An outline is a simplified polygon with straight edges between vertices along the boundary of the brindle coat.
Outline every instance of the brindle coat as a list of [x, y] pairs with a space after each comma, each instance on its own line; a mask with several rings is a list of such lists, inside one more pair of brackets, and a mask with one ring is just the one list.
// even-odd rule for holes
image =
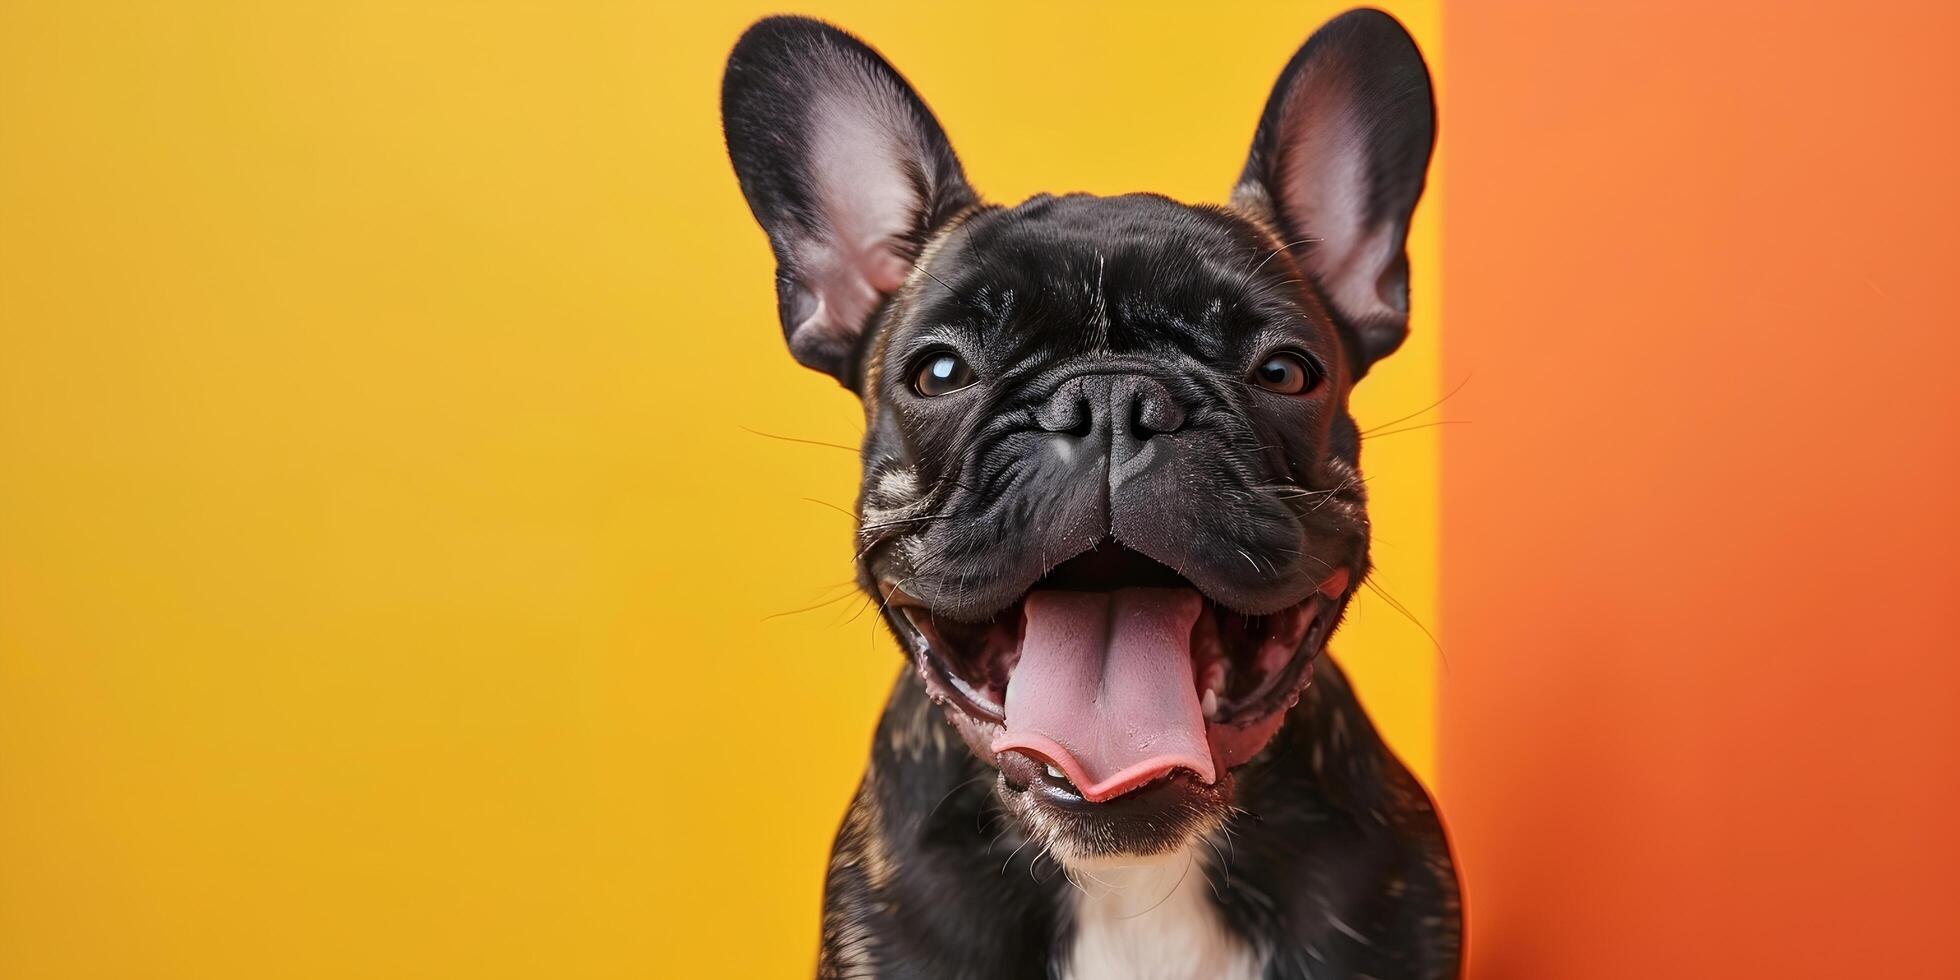
[[[730, 158], [776, 256], [779, 311], [792, 355], [858, 392], [867, 411], [857, 567], [862, 587], [880, 600], [898, 594], [956, 622], [998, 617], [1059, 565], [1111, 541], [1179, 576], [1211, 602], [1249, 616], [1289, 609], [1337, 579], [1343, 605], [1369, 570], [1369, 523], [1348, 391], [1407, 335], [1407, 230], [1433, 147], [1434, 110], [1422, 57], [1400, 25], [1377, 11], [1354, 11], [1320, 29], [1282, 71], [1228, 207], [1184, 205], [1156, 195], [1038, 197], [1009, 208], [985, 203], [971, 187], [937, 120], [895, 70], [858, 40], [812, 20], [773, 17], [751, 28], [732, 54], [722, 93]], [[1069, 970], [1075, 903], [1059, 857], [1162, 853], [1199, 841], [1218, 919], [1255, 953], [1267, 978], [1441, 979], [1458, 975], [1462, 912], [1449, 847], [1430, 798], [1380, 740], [1338, 668], [1324, 657], [1276, 736], [1248, 761], [1203, 787], [1174, 776], [1155, 784], [1180, 802], [1136, 820], [1117, 816], [1146, 791], [1057, 817], [991, 752], [986, 717], [952, 704], [942, 683], [907, 668], [894, 686], [859, 793], [837, 837], [827, 882], [819, 974], [829, 977], [1061, 977]], [[1248, 384], [1249, 372], [1278, 349], [1311, 371], [1312, 387], [1279, 395]], [[923, 359], [955, 354], [975, 373], [973, 383], [942, 398], [915, 384]], [[889, 607], [884, 616], [916, 663], [929, 665], [932, 647]]]
[[[1213, 842], [1215, 860], [1201, 865], [1229, 923], [1267, 956], [1267, 980], [1319, 980], [1361, 977], [1444, 980], [1458, 975], [1461, 912], [1450, 847], [1428, 795], [1382, 742], [1337, 666], [1325, 659], [1285, 728], [1263, 755], [1239, 772], [1240, 813]], [[870, 763], [836, 839], [826, 878], [820, 978], [1039, 978], [1053, 975], [1069, 942], [1068, 884], [1060, 866], [1034, 848], [995, 804], [992, 770], [974, 758], [943, 721], [914, 673], [906, 669], [895, 685], [872, 746]]]

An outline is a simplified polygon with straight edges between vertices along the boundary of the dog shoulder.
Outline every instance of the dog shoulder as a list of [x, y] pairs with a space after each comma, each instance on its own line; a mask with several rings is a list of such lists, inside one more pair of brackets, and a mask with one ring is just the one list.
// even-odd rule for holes
[[820, 978], [875, 975], [878, 961], [874, 919], [880, 895], [893, 872], [882, 838], [875, 781], [878, 770], [868, 768], [836, 837], [827, 871], [818, 974]]

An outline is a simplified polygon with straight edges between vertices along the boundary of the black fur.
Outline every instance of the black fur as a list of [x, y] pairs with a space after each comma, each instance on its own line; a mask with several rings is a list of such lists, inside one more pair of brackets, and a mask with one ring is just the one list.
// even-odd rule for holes
[[[1270, 952], [1265, 980], [1321, 980], [1361, 977], [1437, 980], [1458, 976], [1462, 913], [1448, 842], [1426, 793], [1381, 741], [1337, 667], [1325, 663], [1270, 750], [1239, 772], [1240, 805], [1249, 812], [1218, 845], [1223, 860], [1202, 867], [1231, 927]], [[1067, 884], [1060, 866], [1029, 841], [995, 803], [991, 771], [948, 733], [914, 673], [901, 672], [873, 743], [869, 768], [835, 844], [828, 874], [819, 977], [873, 976], [897, 980], [1057, 977], [1070, 937]], [[870, 872], [875, 861], [890, 871], [881, 877]]]
[[[1316, 33], [1284, 70], [1262, 116], [1230, 207], [1190, 206], [1153, 195], [1038, 197], [1009, 208], [981, 203], [937, 121], [893, 69], [862, 43], [814, 20], [769, 18], [738, 42], [723, 83], [723, 107], [731, 160], [776, 255], [783, 330], [796, 357], [856, 390], [867, 406], [858, 575], [921, 670], [902, 672], [882, 721], [866, 777], [837, 840], [827, 884], [820, 972], [825, 976], [1032, 977], [1060, 975], [1072, 941], [1067, 887], [1051, 853], [1147, 852], [1230, 839], [1230, 853], [1206, 868], [1224, 921], [1263, 953], [1268, 977], [1442, 978], [1457, 975], [1461, 915], [1448, 845], [1428, 797], [1377, 737], [1336, 667], [1325, 662], [1264, 751], [1205, 787], [1171, 779], [1150, 805], [1120, 798], [1080, 816], [1043, 821], [1037, 794], [989, 749], [988, 722], [928, 683], [926, 641], [890, 603], [901, 598], [948, 622], [986, 623], [1068, 560], [1115, 545], [1182, 577], [1220, 607], [1255, 616], [1301, 605], [1336, 569], [1367, 574], [1369, 533], [1349, 387], [1407, 334], [1406, 227], [1424, 182], [1435, 124], [1425, 67], [1402, 27], [1378, 11], [1351, 11]], [[1296, 395], [1248, 384], [1250, 372], [1277, 351], [1301, 358], [1314, 384]], [[915, 387], [921, 365], [951, 352], [972, 367], [973, 385], [930, 397]], [[1180, 818], [1131, 820], [1121, 834], [1090, 832], [1138, 811]]]

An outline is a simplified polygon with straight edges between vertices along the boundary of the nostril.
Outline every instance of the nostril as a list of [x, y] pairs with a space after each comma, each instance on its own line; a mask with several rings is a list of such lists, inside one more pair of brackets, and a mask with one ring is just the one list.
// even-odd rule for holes
[[1062, 385], [1034, 413], [1035, 421], [1044, 432], [1084, 439], [1101, 430], [1111, 430], [1116, 438], [1139, 441], [1181, 430], [1187, 421], [1185, 408], [1162, 381], [1146, 375], [1089, 374], [1075, 378]]
[[1183, 427], [1185, 416], [1182, 409], [1162, 386], [1150, 385], [1137, 390], [1131, 401], [1129, 421], [1131, 430], [1140, 439], [1147, 439], [1154, 435], [1174, 433]]
[[1057, 431], [1078, 438], [1085, 438], [1091, 434], [1093, 427], [1093, 409], [1087, 398], [1077, 398], [1071, 416], [1072, 424]]
[[1093, 404], [1085, 394], [1078, 392], [1071, 397], [1060, 397], [1053, 399], [1037, 411], [1036, 420], [1042, 431], [1079, 438], [1087, 437], [1093, 431], [1095, 418]]

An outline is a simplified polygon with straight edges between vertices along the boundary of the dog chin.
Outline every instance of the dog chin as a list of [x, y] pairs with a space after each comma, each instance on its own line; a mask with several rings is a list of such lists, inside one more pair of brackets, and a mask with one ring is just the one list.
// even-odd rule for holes
[[998, 797], [1034, 839], [1064, 863], [1173, 851], [1217, 830], [1233, 803], [1234, 769], [1252, 760], [1277, 733], [1305, 686], [1346, 601], [1350, 575], [1338, 569], [1300, 602], [1267, 615], [1242, 615], [1210, 598], [1169, 569], [1119, 546], [1105, 545], [1060, 566], [986, 621], [958, 621], [935, 614], [931, 603], [886, 583], [882, 590], [893, 622], [932, 696], [975, 755], [998, 771]]
[[1236, 777], [1228, 768], [1208, 784], [1187, 769], [1171, 772], [1105, 802], [1088, 802], [1066, 777], [1037, 757], [1019, 751], [993, 752], [990, 747], [994, 735], [984, 723], [978, 723], [957, 709], [945, 708], [947, 715], [975, 755], [996, 769], [995, 796], [1001, 806], [1039, 850], [1071, 869], [1088, 868], [1100, 859], [1163, 854], [1182, 850], [1217, 832], [1231, 811]]

